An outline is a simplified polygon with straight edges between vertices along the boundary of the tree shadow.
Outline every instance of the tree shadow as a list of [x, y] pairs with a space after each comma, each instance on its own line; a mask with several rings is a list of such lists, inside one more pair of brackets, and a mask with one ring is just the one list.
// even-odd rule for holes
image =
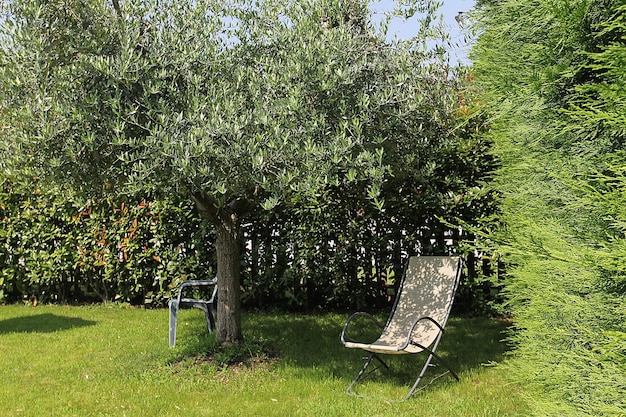
[[[255, 337], [265, 339], [277, 347], [281, 354], [283, 365], [296, 367], [321, 369], [336, 378], [352, 380], [363, 364], [363, 358], [369, 353], [359, 349], [346, 349], [341, 343], [339, 338], [345, 319], [337, 315], [305, 316], [278, 316], [261, 314], [257, 317], [248, 316], [249, 323], [244, 327]], [[450, 318], [437, 352], [461, 377], [465, 372], [502, 361], [510, 347], [504, 340], [510, 324], [504, 321], [482, 318]], [[385, 360], [389, 359], [393, 368], [383, 376], [390, 382], [397, 382], [400, 386], [415, 379], [426, 358], [425, 353], [414, 355], [381, 355]]]
[[44, 313], [30, 316], [17, 317], [8, 319], [0, 320], [0, 335], [14, 333], [49, 333], [81, 327], [92, 326], [97, 322], [76, 317], [72, 317], [60, 316], [48, 313]]
[[488, 364], [501, 362], [513, 347], [507, 340], [512, 325], [510, 321], [485, 318], [451, 318], [447, 326], [438, 352], [456, 369], [460, 372], [473, 369]]

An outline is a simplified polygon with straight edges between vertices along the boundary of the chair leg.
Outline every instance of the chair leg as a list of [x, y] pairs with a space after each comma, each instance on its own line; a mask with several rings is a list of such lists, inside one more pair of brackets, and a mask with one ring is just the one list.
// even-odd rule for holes
[[[447, 373], [451, 373], [458, 382], [459, 378], [458, 376], [445, 362], [441, 357], [434, 352], [427, 349], [426, 350], [429, 354], [423, 366], [417, 379], [411, 388], [409, 392], [404, 398], [397, 400], [387, 400], [393, 402], [402, 402], [407, 400], [416, 392], [419, 385], [426, 373], [434, 357], [443, 366], [447, 368], [447, 371], [440, 375], [432, 379], [430, 383], [423, 386], [418, 390], [420, 390], [428, 386], [438, 378], [447, 374]], [[387, 369], [390, 367], [375, 353], [371, 353], [367, 359], [363, 367], [349, 386], [345, 392], [349, 395], [363, 398], [367, 397], [352, 392], [352, 388], [366, 375], [366, 372], [374, 359], [380, 362], [381, 365], [371, 370], [368, 374], [373, 372], [383, 366]]]
[[209, 305], [207, 311], [207, 319], [209, 323], [209, 332], [211, 332], [216, 329], [215, 315], [214, 311], [214, 307], [211, 305]]
[[440, 364], [447, 368], [448, 370], [457, 381], [461, 381], [460, 380], [458, 376], [454, 370], [438, 355], [434, 352], [432, 352], [432, 354], [439, 364]]
[[365, 363], [363, 367], [349, 386], [345, 392], [349, 395], [359, 396], [357, 394], [353, 394], [351, 390], [354, 385], [359, 381], [371, 363], [374, 357], [374, 353], [371, 353]]
[[419, 384], [423, 378], [430, 364], [434, 354], [430, 353], [426, 361], [416, 381], [411, 388], [409, 392], [404, 399], [405, 400], [409, 399], [414, 393]]
[[419, 389], [425, 388], [431, 384], [437, 379], [447, 374], [447, 373], [451, 373], [458, 382], [460, 380], [458, 376], [444, 360], [438, 355], [434, 352], [430, 350], [428, 358], [425, 363], [416, 381], [407, 395], [403, 401], [409, 399], [415, 392], [418, 386], [425, 374], [427, 370], [430, 365], [433, 358], [436, 358], [438, 363], [447, 368], [447, 371], [433, 378], [430, 383], [425, 385]]
[[195, 304], [194, 307], [200, 309], [204, 311], [207, 324], [207, 329], [209, 333], [211, 333], [214, 327], [214, 320], [212, 312], [210, 308], [205, 304]]
[[356, 394], [351, 391], [352, 387], [359, 382], [364, 375], [365, 375], [366, 371], [375, 358], [381, 365], [371, 370], [368, 374], [373, 372], [378, 369], [382, 366], [389, 370], [389, 366], [375, 353], [371, 353], [367, 359], [363, 367], [349, 386], [346, 391], [347, 394], [352, 396], [365, 397], [357, 394]]
[[169, 303], [169, 348], [174, 347], [176, 343], [176, 336], [177, 318], [179, 307], [178, 302], [171, 300]]

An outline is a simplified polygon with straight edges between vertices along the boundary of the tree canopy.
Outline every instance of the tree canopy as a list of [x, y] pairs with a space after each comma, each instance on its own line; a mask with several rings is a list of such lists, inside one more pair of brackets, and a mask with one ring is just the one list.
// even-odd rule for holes
[[363, 195], [381, 210], [380, 188], [392, 175], [426, 179], [437, 164], [428, 158], [435, 149], [444, 149], [451, 136], [451, 115], [458, 101], [442, 52], [428, 47], [426, 41], [438, 33], [430, 24], [437, 2], [421, 1], [398, 7], [394, 13], [409, 16], [420, 12], [424, 17], [417, 37], [409, 41], [387, 41], [384, 26], [375, 26], [366, 3], [358, 0], [289, 2], [281, 1], [187, 2], [160, 0], [134, 1], [15, 1], [8, 4], [1, 32], [0, 68], [2, 82], [3, 150], [13, 157], [3, 165], [7, 172], [27, 172], [46, 182], [69, 186], [87, 196], [124, 193], [181, 195], [194, 201], [199, 212], [214, 224], [217, 232], [218, 284], [220, 288], [218, 338], [222, 343], [239, 341], [240, 269], [239, 237], [241, 217], [260, 206], [268, 211], [279, 205], [297, 202], [319, 205], [331, 191], [345, 184], [362, 184]]

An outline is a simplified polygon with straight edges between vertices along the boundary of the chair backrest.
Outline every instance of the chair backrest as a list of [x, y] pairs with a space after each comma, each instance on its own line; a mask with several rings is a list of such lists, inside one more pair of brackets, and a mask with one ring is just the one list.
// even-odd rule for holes
[[[394, 306], [381, 336], [379, 342], [394, 345], [405, 341], [413, 324], [421, 317], [430, 317], [443, 327], [445, 327], [459, 282], [461, 271], [461, 258], [449, 256], [418, 256], [409, 258]], [[428, 320], [422, 320], [416, 327], [413, 333], [415, 342], [427, 347], [433, 343], [439, 334], [439, 328]]]

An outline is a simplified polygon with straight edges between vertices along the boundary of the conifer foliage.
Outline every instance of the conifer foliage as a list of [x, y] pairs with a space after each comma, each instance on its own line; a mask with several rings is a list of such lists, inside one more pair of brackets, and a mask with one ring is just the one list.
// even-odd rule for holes
[[626, 185], [624, 143], [626, 128], [625, 111], [626, 8], [620, 1], [604, 0], [516, 0], [481, 3], [477, 16], [478, 41], [473, 51], [475, 84], [481, 92], [478, 99], [489, 120], [489, 133], [501, 166], [495, 178], [495, 186], [501, 196], [500, 207], [503, 226], [494, 237], [507, 265], [510, 299], [517, 328], [513, 338], [519, 360], [512, 363], [513, 374], [529, 387], [529, 398], [538, 415], [625, 415], [623, 393], [626, 386], [626, 287], [624, 190]]

